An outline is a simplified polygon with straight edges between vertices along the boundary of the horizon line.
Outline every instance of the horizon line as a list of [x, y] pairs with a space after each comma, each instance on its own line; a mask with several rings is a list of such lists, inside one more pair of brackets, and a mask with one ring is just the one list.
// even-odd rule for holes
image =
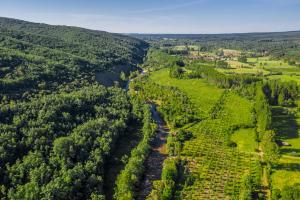
[[71, 25], [63, 24], [54, 24], [42, 22], [36, 22], [23, 19], [0, 16], [0, 18], [10, 19], [13, 20], [17, 20], [29, 23], [41, 24], [53, 26], [65, 26], [69, 27], [80, 28], [93, 31], [99, 31], [117, 34], [128, 35], [221, 35], [240, 34], [255, 34], [274, 33], [281, 33], [296, 32], [300, 32], [300, 28], [297, 30], [293, 30], [273, 31], [261, 31], [239, 32], [229, 32], [209, 33], [156, 33], [136, 32], [114, 32], [103, 30], [90, 28], [82, 26]]

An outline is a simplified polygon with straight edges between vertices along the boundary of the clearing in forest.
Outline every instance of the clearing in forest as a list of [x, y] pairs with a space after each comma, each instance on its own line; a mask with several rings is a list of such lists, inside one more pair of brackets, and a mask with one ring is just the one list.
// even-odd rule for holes
[[151, 74], [150, 79], [156, 83], [165, 86], [171, 86], [176, 87], [182, 91], [189, 97], [191, 101], [197, 108], [201, 117], [208, 117], [210, 111], [214, 105], [219, 99], [224, 91], [221, 89], [219, 89], [212, 85], [210, 85], [203, 80], [199, 79], [194, 79], [184, 80], [172, 78], [169, 77], [169, 70], [167, 69], [162, 69]]

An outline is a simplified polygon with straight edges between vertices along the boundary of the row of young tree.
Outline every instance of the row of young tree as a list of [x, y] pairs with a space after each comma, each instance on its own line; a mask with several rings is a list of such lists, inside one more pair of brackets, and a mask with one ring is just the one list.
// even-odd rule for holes
[[186, 68], [189, 70], [191, 70], [191, 72], [187, 73], [187, 77], [190, 78], [203, 78], [221, 88], [228, 88], [226, 89], [233, 88], [244, 87], [245, 85], [253, 83], [261, 80], [261, 78], [255, 76], [249, 75], [240, 75], [236, 74], [226, 75], [220, 72], [219, 72], [212, 67], [203, 66], [199, 63], [195, 62], [196, 63], [193, 63]]
[[68, 93], [64, 93], [43, 96], [42, 98], [35, 98], [28, 101], [19, 101], [1, 105], [0, 128], [0, 188], [0, 196], [4, 199], [103, 199], [103, 177], [105, 161], [115, 147], [116, 140], [125, 132], [126, 124], [131, 118], [131, 104], [125, 92], [117, 88], [108, 88], [98, 85], [93, 85]]
[[[274, 81], [270, 81], [253, 84], [249, 86], [250, 90], [255, 91], [254, 99], [255, 101], [256, 130], [260, 144], [263, 155], [263, 160], [266, 164], [267, 174], [268, 179], [270, 179], [273, 167], [276, 166], [280, 156], [279, 152], [279, 148], [277, 144], [275, 139], [277, 133], [272, 128], [272, 118], [271, 105], [276, 105], [291, 106], [298, 97], [299, 91], [299, 87], [293, 82], [289, 82], [285, 83], [277, 80], [272, 80]], [[283, 199], [290, 200], [298, 199], [300, 196], [299, 187], [297, 184], [293, 186], [286, 186], [281, 190], [272, 188], [272, 182], [271, 184], [271, 198], [275, 200]]]
[[185, 186], [192, 185], [193, 181], [193, 178], [189, 172], [187, 165], [187, 161], [181, 158], [181, 151], [183, 147], [185, 141], [189, 140], [193, 137], [192, 133], [185, 130], [180, 129], [176, 132], [168, 135], [167, 142], [167, 149], [169, 157], [164, 161], [163, 166], [162, 172], [160, 180], [154, 181], [152, 190], [146, 200], [152, 200], [157, 199], [166, 200], [181, 199], [180, 194], [181, 189]]
[[137, 94], [138, 98], [143, 99], [146, 101], [155, 102], [159, 104], [158, 110], [162, 115], [164, 119], [168, 122], [170, 127], [173, 128], [179, 127], [195, 120], [195, 114], [194, 116], [195, 109], [186, 95], [175, 87], [162, 86], [157, 84], [150, 80], [146, 80], [143, 76], [141, 79], [132, 83], [132, 88]]
[[[195, 109], [193, 105], [184, 93], [176, 88], [159, 85], [153, 82], [147, 77], [142, 77], [135, 80], [132, 84], [132, 89], [135, 96], [142, 101], [156, 103], [158, 106], [158, 111], [171, 129], [174, 130], [180, 127], [196, 120], [194, 111]], [[180, 158], [181, 151], [183, 147], [184, 142], [192, 138], [193, 137], [192, 133], [180, 129], [174, 133], [168, 135], [167, 140], [167, 144], [168, 158], [164, 161], [162, 170], [161, 179], [153, 182], [153, 188], [147, 199], [160, 199], [165, 200], [180, 199], [180, 192], [179, 188], [191, 181], [191, 177], [188, 172], [185, 161]], [[181, 63], [175, 62], [175, 65], [180, 68]]]
[[147, 104], [142, 104], [137, 98], [135, 101], [137, 109], [141, 109], [138, 113], [137, 118], [139, 116], [143, 124], [142, 131], [143, 137], [135, 149], [132, 150], [130, 157], [124, 169], [120, 173], [117, 178], [116, 183], [114, 198], [118, 200], [129, 200], [134, 199], [135, 195], [135, 191], [141, 180], [144, 170], [144, 164], [150, 151], [150, 144], [156, 132], [156, 124], [153, 123], [152, 119], [152, 115], [150, 110], [150, 106]]

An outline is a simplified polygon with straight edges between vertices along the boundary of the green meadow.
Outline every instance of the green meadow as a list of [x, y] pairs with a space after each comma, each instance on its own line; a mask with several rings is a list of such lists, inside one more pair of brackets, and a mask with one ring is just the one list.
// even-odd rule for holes
[[156, 71], [151, 74], [150, 79], [156, 83], [166, 86], [172, 86], [176, 87], [185, 93], [197, 107], [198, 110], [201, 115], [204, 115], [204, 118], [208, 116], [209, 112], [213, 106], [218, 100], [224, 91], [214, 86], [207, 83], [203, 80], [199, 79], [194, 79], [184, 80], [180, 79], [172, 78], [169, 77], [169, 70], [167, 69], [161, 69], [163, 70]]

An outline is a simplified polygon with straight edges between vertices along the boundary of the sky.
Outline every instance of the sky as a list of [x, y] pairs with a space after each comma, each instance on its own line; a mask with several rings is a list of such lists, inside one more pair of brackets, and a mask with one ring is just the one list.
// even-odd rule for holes
[[0, 0], [0, 16], [26, 20], [26, 21], [46, 23], [56, 25], [64, 25], [77, 26], [91, 29], [122, 33], [184, 33], [188, 34], [193, 33], [233, 33], [256, 32], [266, 32], [300, 30], [300, 0]]

